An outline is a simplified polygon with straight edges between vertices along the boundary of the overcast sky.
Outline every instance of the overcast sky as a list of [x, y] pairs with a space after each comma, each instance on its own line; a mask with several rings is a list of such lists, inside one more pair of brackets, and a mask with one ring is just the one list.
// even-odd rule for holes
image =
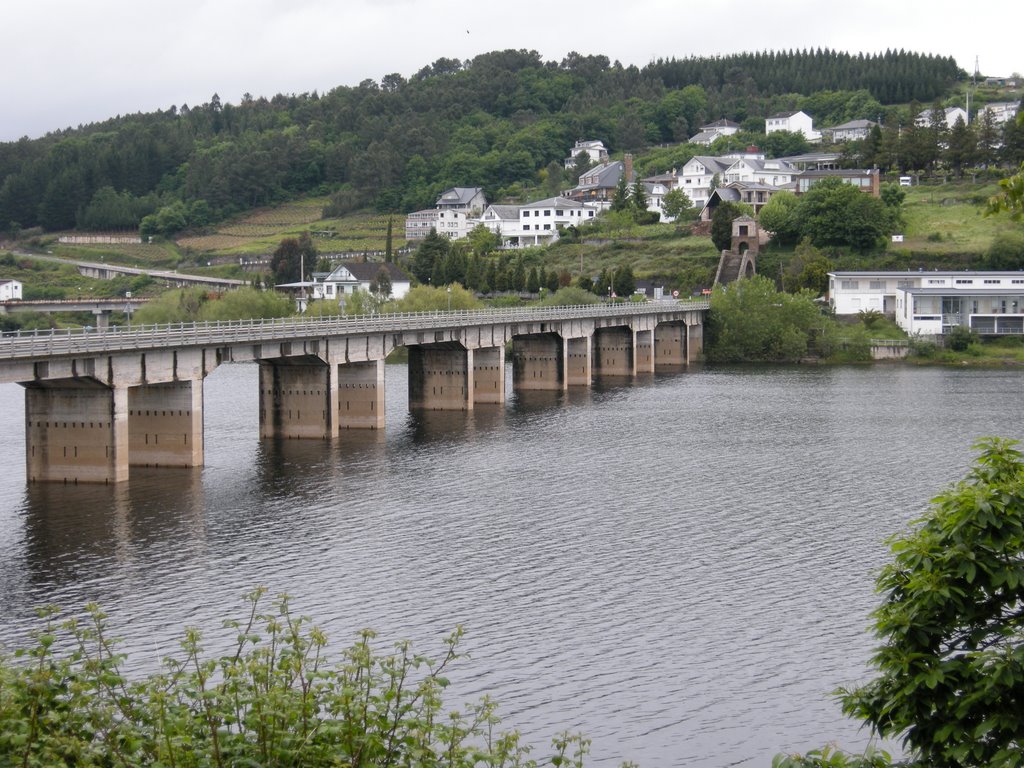
[[516, 2], [455, 2], [451, 0], [64, 0], [10, 0], [5, 4], [0, 49], [0, 141], [11, 141], [129, 113], [205, 103], [216, 92], [223, 102], [237, 103], [246, 91], [256, 97], [327, 90], [396, 72], [407, 77], [440, 57], [467, 59], [484, 52], [508, 48], [537, 50], [545, 60], [560, 60], [571, 50], [642, 66], [657, 58], [826, 47], [841, 51], [875, 53], [889, 48], [953, 56], [964, 70], [972, 71], [977, 56], [982, 74], [1005, 75], [1024, 70], [1024, 50], [1019, 43], [1024, 24], [1024, 2], [996, 0], [982, 4], [953, 0], [859, 0], [838, 4], [817, 0], [520, 0]]

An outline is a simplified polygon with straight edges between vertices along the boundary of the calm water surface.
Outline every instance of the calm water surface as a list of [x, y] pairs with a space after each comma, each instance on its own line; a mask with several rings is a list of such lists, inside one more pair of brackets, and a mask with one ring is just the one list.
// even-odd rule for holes
[[223, 642], [220, 620], [243, 613], [240, 596], [258, 583], [293, 596], [294, 606], [327, 629], [338, 648], [364, 626], [432, 652], [457, 623], [465, 625], [470, 658], [454, 670], [451, 706], [492, 693], [506, 719], [540, 749], [560, 730], [582, 730], [593, 739], [592, 765], [611, 766], [627, 758], [646, 766], [767, 766], [775, 752], [805, 750], [832, 740], [860, 750], [869, 737], [843, 718], [829, 691], [863, 678], [873, 639], [866, 633], [876, 570], [887, 558], [883, 540], [925, 509], [928, 500], [967, 469], [974, 439], [991, 433], [1020, 439], [1024, 422], [1024, 373], [888, 367], [699, 370], [559, 396], [533, 393], [471, 414], [407, 413], [405, 367], [387, 368], [387, 429], [381, 433], [348, 432], [338, 442], [258, 440], [256, 367], [227, 364], [206, 380], [206, 467], [195, 470], [132, 470], [132, 481], [114, 488], [27, 485], [24, 478], [22, 390], [0, 386], [0, 446], [6, 470], [0, 478], [0, 645], [22, 643], [37, 606], [52, 602], [76, 611], [90, 599], [103, 604], [139, 672], [156, 669], [160, 658], [175, 651], [184, 625], [207, 629], [212, 648]]

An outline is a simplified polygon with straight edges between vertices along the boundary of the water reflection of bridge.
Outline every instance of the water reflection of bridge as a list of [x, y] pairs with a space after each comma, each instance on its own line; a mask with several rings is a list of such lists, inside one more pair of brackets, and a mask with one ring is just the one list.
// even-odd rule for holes
[[203, 462], [203, 378], [223, 362], [258, 361], [260, 437], [331, 439], [344, 429], [378, 429], [384, 426], [384, 360], [397, 347], [409, 351], [409, 408], [433, 410], [464, 410], [505, 402], [506, 349], [511, 348], [514, 389], [556, 391], [589, 386], [594, 377], [624, 377], [687, 365], [701, 354], [707, 302], [658, 302], [536, 309], [407, 314], [354, 318], [265, 320], [166, 325], [91, 331], [74, 330], [14, 335], [0, 339], [0, 380], [25, 386], [27, 471], [30, 481], [113, 482], [127, 480], [130, 466], [200, 466]]

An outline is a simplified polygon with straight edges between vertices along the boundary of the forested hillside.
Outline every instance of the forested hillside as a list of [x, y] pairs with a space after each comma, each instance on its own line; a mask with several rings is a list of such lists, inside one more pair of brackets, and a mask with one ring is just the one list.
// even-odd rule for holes
[[215, 94], [207, 104], [121, 117], [40, 138], [0, 144], [0, 226], [11, 231], [37, 226], [47, 230], [136, 228], [145, 216], [152, 231], [168, 233], [201, 226], [242, 210], [308, 194], [330, 194], [335, 214], [372, 204], [385, 211], [407, 211], [432, 205], [437, 193], [450, 185], [483, 186], [491, 199], [522, 194], [521, 185], [537, 183], [538, 171], [563, 160], [576, 139], [601, 139], [616, 152], [687, 140], [705, 122], [724, 117], [738, 122], [759, 120], [779, 109], [807, 108], [820, 125], [881, 113], [890, 105], [912, 98], [925, 103], [942, 98], [962, 74], [952, 58], [897, 52], [865, 56], [825, 50], [662, 60], [641, 68], [610, 62], [606, 57], [571, 54], [560, 62], [544, 62], [536, 52], [507, 50], [480, 55], [468, 62], [442, 58], [407, 79], [396, 73], [325, 93], [244, 98], [237, 105], [222, 102]]

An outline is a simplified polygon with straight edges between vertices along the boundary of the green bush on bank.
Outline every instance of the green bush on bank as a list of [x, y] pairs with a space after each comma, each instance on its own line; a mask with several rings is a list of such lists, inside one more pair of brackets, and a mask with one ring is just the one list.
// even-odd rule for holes
[[166, 660], [162, 672], [134, 681], [124, 674], [125, 655], [118, 650], [102, 610], [90, 604], [85, 620], [61, 620], [55, 608], [41, 611], [42, 627], [34, 633], [34, 645], [0, 661], [0, 764], [27, 766], [174, 766], [178, 768], [237, 766], [369, 767], [394, 766], [499, 766], [527, 768], [543, 765], [582, 766], [590, 744], [582, 736], [564, 733], [553, 740], [553, 753], [535, 761], [515, 730], [499, 732], [495, 703], [486, 698], [462, 711], [447, 711], [442, 701], [449, 669], [460, 657], [461, 628], [445, 640], [443, 650], [436, 658], [416, 653], [408, 642], [398, 643], [390, 654], [378, 653], [373, 632], [365, 629], [336, 663], [327, 658], [325, 633], [291, 611], [287, 596], [279, 597], [266, 613], [260, 601], [266, 590], [260, 588], [247, 595], [248, 617], [225, 625], [237, 634], [234, 650], [214, 658], [204, 654], [200, 630], [187, 628], [179, 657]]

